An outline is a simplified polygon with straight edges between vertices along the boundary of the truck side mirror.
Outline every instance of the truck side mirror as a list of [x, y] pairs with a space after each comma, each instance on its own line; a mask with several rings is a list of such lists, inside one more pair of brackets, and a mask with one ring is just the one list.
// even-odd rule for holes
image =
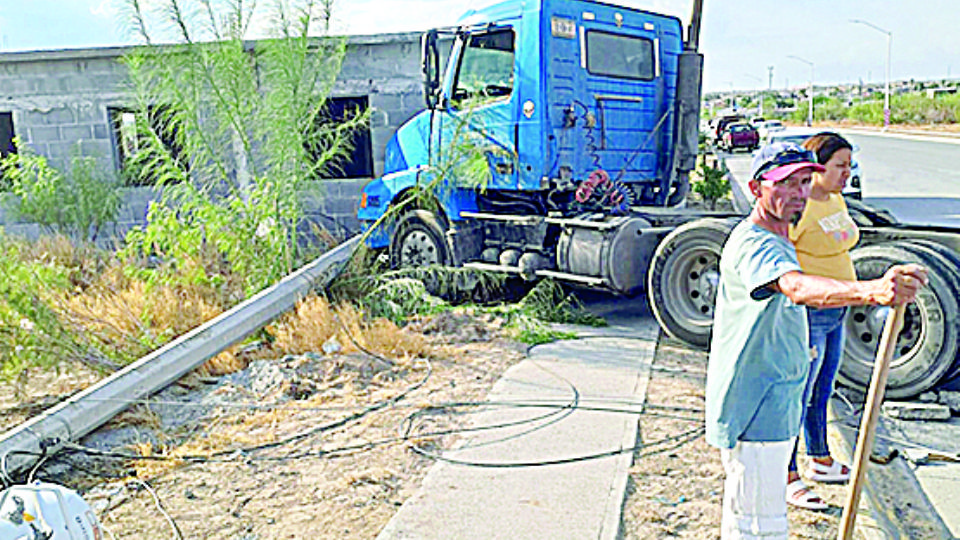
[[423, 78], [423, 90], [425, 102], [428, 109], [435, 109], [439, 101], [440, 79], [440, 58], [438, 46], [438, 34], [436, 30], [431, 30], [423, 34], [421, 41], [421, 66]]

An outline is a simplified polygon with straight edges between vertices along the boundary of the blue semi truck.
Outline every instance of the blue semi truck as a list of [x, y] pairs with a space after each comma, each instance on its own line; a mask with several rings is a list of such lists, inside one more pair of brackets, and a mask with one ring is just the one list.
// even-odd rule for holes
[[[393, 266], [444, 264], [518, 273], [531, 279], [544, 276], [632, 295], [643, 290], [645, 271], [662, 234], [695, 215], [667, 210], [683, 205], [696, 158], [702, 58], [693, 41], [684, 39], [681, 22], [674, 17], [586, 0], [509, 0], [465, 15], [459, 27], [425, 33], [422, 42], [426, 109], [401, 127], [386, 147], [385, 174], [364, 188], [358, 217], [370, 227], [391, 208], [408, 203], [401, 214], [379, 226], [368, 242], [371, 247], [388, 249]], [[461, 152], [465, 145], [484, 161], [482, 180], [463, 178], [451, 163], [471, 160]], [[424, 202], [423, 187], [432, 195]]]
[[[547, 277], [580, 286], [629, 295], [644, 293], [662, 329], [672, 337], [703, 347], [710, 341], [721, 246], [740, 215], [689, 209], [685, 203], [697, 153], [703, 58], [698, 49], [702, 0], [695, 0], [687, 35], [675, 17], [589, 0], [509, 0], [466, 14], [456, 27], [427, 31], [421, 40], [425, 110], [406, 122], [387, 144], [384, 175], [364, 187], [357, 215], [369, 233], [368, 246], [386, 251], [393, 267], [441, 264], [514, 274], [530, 280]], [[899, 225], [886, 214], [849, 199], [848, 206], [861, 227], [861, 247], [852, 254], [860, 278], [877, 277], [894, 262], [919, 262], [931, 269], [931, 285], [909, 309], [888, 382], [888, 397], [906, 397], [960, 376], [960, 235], [956, 231]], [[846, 322], [849, 339], [839, 378], [850, 385], [867, 387], [885, 313], [881, 308], [853, 308]]]

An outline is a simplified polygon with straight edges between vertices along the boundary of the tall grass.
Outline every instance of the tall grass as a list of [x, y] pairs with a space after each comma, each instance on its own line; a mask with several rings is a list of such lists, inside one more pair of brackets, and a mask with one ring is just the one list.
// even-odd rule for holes
[[[147, 226], [128, 235], [127, 256], [154, 257], [164, 261], [183, 258], [220, 259], [219, 268], [197, 267], [195, 274], [184, 274], [179, 265], [160, 265], [153, 274], [162, 281], [217, 279], [224, 266], [241, 279], [248, 295], [280, 279], [306, 260], [297, 232], [303, 221], [302, 194], [311, 185], [307, 183], [333, 167], [349, 150], [350, 132], [368, 122], [368, 113], [360, 112], [339, 123], [321, 123], [327, 97], [340, 70], [346, 41], [326, 36], [332, 0], [212, 3], [199, 0], [158, 0], [149, 11], [137, 0], [125, 1], [127, 26], [145, 45], [124, 58], [137, 100], [138, 147], [127, 163], [144, 180], [162, 187], [162, 201], [150, 207]], [[255, 30], [262, 40], [248, 41]]]
[[[949, 94], [931, 98], [922, 93], [894, 94], [891, 99], [891, 124], [914, 125], [943, 125], [960, 123], [960, 94]], [[849, 105], [837, 97], [817, 97], [814, 101], [814, 121], [837, 122], [850, 121], [861, 124], [882, 126], [884, 122], [884, 100], [882, 95], [867, 100], [859, 101]], [[797, 109], [790, 114], [790, 120], [799, 123], [805, 122], [808, 110], [806, 100], [797, 103]]]

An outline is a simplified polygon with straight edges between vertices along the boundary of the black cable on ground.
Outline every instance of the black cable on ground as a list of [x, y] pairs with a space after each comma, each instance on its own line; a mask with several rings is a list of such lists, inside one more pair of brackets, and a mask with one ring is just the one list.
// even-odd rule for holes
[[459, 465], [482, 468], [516, 468], [544, 466], [574, 463], [610, 457], [626, 453], [638, 452], [652, 446], [674, 441], [678, 443], [663, 450], [646, 452], [640, 456], [644, 457], [669, 450], [696, 439], [705, 432], [705, 428], [701, 427], [659, 440], [654, 443], [635, 445], [631, 447], [567, 458], [526, 462], [485, 462], [462, 460], [446, 457], [426, 450], [417, 446], [412, 447], [413, 451], [430, 459]]

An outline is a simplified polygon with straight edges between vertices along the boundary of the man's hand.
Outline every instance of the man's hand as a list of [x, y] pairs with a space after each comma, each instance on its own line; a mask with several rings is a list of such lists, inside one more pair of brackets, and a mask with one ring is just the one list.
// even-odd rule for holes
[[873, 300], [878, 304], [886, 306], [904, 304], [914, 301], [917, 293], [921, 287], [928, 283], [927, 270], [923, 266], [914, 264], [892, 266], [883, 276], [874, 282], [878, 285], [878, 289], [873, 296]]

